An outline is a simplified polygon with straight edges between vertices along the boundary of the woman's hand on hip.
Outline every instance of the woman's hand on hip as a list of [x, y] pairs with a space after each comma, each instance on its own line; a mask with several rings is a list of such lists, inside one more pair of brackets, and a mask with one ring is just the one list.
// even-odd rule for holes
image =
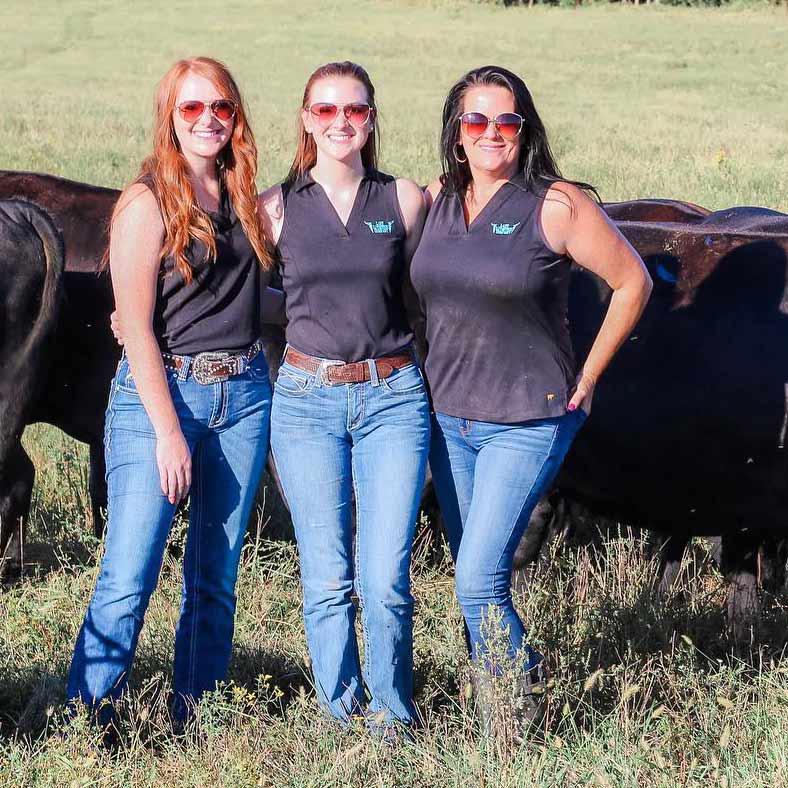
[[590, 415], [593, 397], [597, 380], [593, 374], [588, 372], [581, 372], [577, 379], [573, 392], [567, 407], [567, 411], [574, 411], [581, 406], [586, 415]]
[[163, 437], [157, 437], [156, 448], [156, 457], [162, 491], [171, 504], [176, 504], [185, 499], [188, 494], [191, 483], [191, 469], [192, 463], [190, 450], [181, 430], [179, 429]]

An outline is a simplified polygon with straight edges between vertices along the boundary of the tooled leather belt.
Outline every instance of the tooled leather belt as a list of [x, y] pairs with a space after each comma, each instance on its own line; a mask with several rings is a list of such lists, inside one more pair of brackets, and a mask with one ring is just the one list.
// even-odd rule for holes
[[244, 373], [248, 369], [249, 364], [262, 349], [262, 343], [259, 339], [246, 350], [237, 353], [223, 352], [205, 352], [190, 356], [162, 353], [164, 367], [181, 373], [184, 368], [188, 363], [188, 370], [198, 383], [205, 385], [225, 381], [230, 377]]
[[[365, 382], [371, 380], [369, 364], [365, 361], [347, 363], [328, 361], [302, 353], [290, 347], [286, 352], [284, 361], [297, 368], [313, 374], [319, 374], [323, 384], [331, 385], [336, 384]], [[396, 370], [414, 364], [413, 356], [407, 354], [379, 358], [374, 361], [377, 372], [379, 378], [387, 378]]]

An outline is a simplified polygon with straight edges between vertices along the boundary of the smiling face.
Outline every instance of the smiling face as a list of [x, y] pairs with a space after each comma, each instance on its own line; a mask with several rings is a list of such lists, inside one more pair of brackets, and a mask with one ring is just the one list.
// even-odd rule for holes
[[[460, 123], [460, 138], [458, 142], [462, 145], [472, 173], [477, 172], [497, 178], [511, 178], [516, 172], [519, 158], [522, 133], [512, 141], [504, 140], [491, 122], [481, 137], [474, 139], [468, 135]], [[469, 88], [465, 93], [461, 112], [479, 112], [492, 119], [503, 113], [516, 113], [514, 96], [507, 88], [496, 85], [484, 85]]]
[[308, 108], [318, 104], [333, 104], [339, 107], [335, 117], [327, 126], [322, 123], [307, 109], [302, 110], [302, 118], [305, 130], [313, 137], [317, 150], [318, 161], [322, 155], [335, 160], [351, 163], [357, 157], [361, 157], [361, 152], [369, 137], [374, 121], [374, 115], [370, 114], [369, 120], [357, 127], [347, 119], [342, 109], [345, 105], [370, 103], [366, 88], [361, 82], [352, 77], [328, 77], [315, 81], [310, 90]]
[[[176, 100], [176, 106], [173, 112], [173, 127], [182, 152], [187, 161], [195, 163], [199, 160], [211, 159], [215, 160], [224, 147], [231, 139], [235, 122], [234, 118], [224, 124], [212, 115], [208, 106], [212, 101], [228, 98], [209, 79], [190, 72], [184, 78], [180, 86]], [[201, 116], [194, 122], [186, 122], [178, 110], [177, 106], [186, 101], [199, 101], [207, 105]]]

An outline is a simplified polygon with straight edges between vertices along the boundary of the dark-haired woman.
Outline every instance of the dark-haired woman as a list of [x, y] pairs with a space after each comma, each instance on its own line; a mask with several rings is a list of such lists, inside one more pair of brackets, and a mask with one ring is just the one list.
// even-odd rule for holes
[[[523, 80], [506, 69], [489, 66], [470, 71], [453, 86], [444, 105], [442, 139], [443, 175], [429, 188], [432, 204], [419, 248], [412, 262], [412, 279], [426, 318], [428, 352], [425, 369], [434, 409], [430, 463], [456, 566], [456, 590], [464, 616], [472, 659], [489, 667], [484, 637], [494, 625], [503, 629], [512, 661], [526, 648], [521, 692], [528, 717], [539, 708], [532, 688], [542, 680], [541, 656], [527, 647], [525, 629], [511, 602], [512, 557], [536, 503], [552, 482], [569, 447], [590, 410], [595, 383], [640, 316], [652, 284], [641, 259], [587, 193], [592, 187], [563, 179], [552, 157], [544, 127]], [[608, 312], [578, 376], [573, 358], [567, 322], [568, 285], [572, 260], [602, 277], [613, 290]]]
[[[288, 348], [275, 387], [272, 410], [272, 449], [295, 527], [300, 556], [305, 625], [317, 695], [324, 707], [340, 721], [365, 712], [370, 726], [388, 735], [390, 723], [410, 724], [413, 720], [412, 614], [409, 569], [416, 516], [429, 450], [430, 419], [425, 387], [411, 350], [412, 336], [402, 298], [408, 261], [420, 235], [426, 209], [422, 192], [413, 182], [385, 175], [376, 169], [376, 114], [374, 88], [365, 70], [345, 61], [320, 67], [308, 80], [303, 98], [298, 149], [288, 179], [264, 196], [279, 254], [286, 300]], [[363, 681], [355, 629], [354, 591], [360, 604], [365, 644]], [[351, 510], [355, 493], [356, 529], [353, 535]]]
[[236, 84], [223, 63], [204, 57], [179, 61], [162, 77], [157, 94], [153, 152], [144, 160], [137, 180], [124, 190], [114, 211], [110, 234], [109, 264], [125, 350], [112, 385], [106, 419], [105, 446], [109, 500], [106, 542], [99, 577], [76, 643], [68, 683], [68, 698], [89, 704], [103, 723], [112, 719], [111, 703], [126, 685], [148, 603], [158, 580], [165, 544], [177, 504], [190, 493], [189, 527], [185, 551], [181, 608], [175, 637], [173, 713], [181, 721], [201, 695], [225, 677], [230, 658], [236, 601], [234, 590], [244, 533], [267, 452], [271, 393], [266, 362], [260, 348], [261, 293], [272, 264], [260, 218], [255, 182], [257, 151]]

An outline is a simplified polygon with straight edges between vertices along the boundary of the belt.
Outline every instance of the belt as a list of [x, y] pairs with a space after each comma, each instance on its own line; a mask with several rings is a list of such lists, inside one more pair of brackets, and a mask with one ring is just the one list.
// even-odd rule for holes
[[220, 351], [216, 352], [204, 352], [191, 356], [162, 353], [163, 365], [167, 368], [182, 373], [185, 366], [197, 382], [203, 385], [224, 381], [232, 376], [244, 373], [253, 359], [263, 348], [262, 342], [258, 340], [246, 350], [236, 353]]
[[[285, 354], [284, 361], [289, 364], [299, 369], [318, 375], [323, 385], [332, 385], [363, 382], [371, 380], [369, 363], [365, 361], [346, 363], [339, 361], [329, 361], [302, 353], [290, 347]], [[409, 353], [379, 358], [374, 360], [375, 367], [379, 378], [388, 378], [395, 370], [414, 364], [413, 358]]]

